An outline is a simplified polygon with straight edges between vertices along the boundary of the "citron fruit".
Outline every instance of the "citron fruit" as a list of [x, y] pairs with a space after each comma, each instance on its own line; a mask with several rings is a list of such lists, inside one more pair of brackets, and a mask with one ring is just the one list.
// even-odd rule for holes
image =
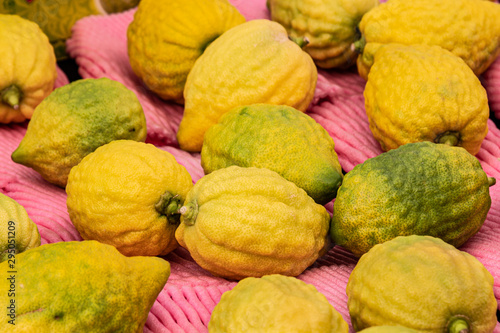
[[0, 224], [3, 231], [0, 235], [0, 262], [11, 260], [9, 263], [15, 266], [15, 258], [16, 254], [23, 252], [31, 248], [38, 247], [41, 243], [40, 236], [37, 225], [30, 219], [24, 207], [16, 201], [8, 196], [0, 193]]
[[32, 22], [17, 15], [0, 14], [0, 48], [2, 52], [2, 59], [0, 65], [0, 123], [21, 122], [32, 117], [35, 107], [52, 92], [57, 75], [56, 60], [54, 50], [47, 37], [36, 23]]
[[113, 245], [123, 254], [128, 256], [139, 255], [164, 255], [175, 249], [178, 245], [174, 237], [174, 233], [179, 223], [179, 210], [193, 184], [191, 177], [187, 170], [177, 162], [173, 155], [150, 144], [128, 140], [117, 140], [100, 147], [94, 152], [88, 155], [75, 167], [71, 170], [66, 188], [69, 217], [83, 239], [94, 240]]
[[268, 0], [267, 4], [272, 20], [284, 25], [291, 39], [307, 39], [308, 43], [303, 48], [314, 60], [317, 66], [323, 68], [344, 68], [355, 64], [358, 53], [352, 47], [352, 43], [356, 41], [361, 37], [358, 29], [358, 25], [363, 15], [379, 4], [379, 0]]
[[444, 49], [438, 46], [419, 45], [407, 46], [399, 44], [367, 44], [363, 59], [367, 58], [366, 62], [371, 64], [364, 92], [366, 112], [371, 132], [383, 150], [389, 150], [410, 142], [429, 141], [463, 147], [473, 155], [477, 154], [488, 131], [489, 110], [487, 93], [478, 78], [463, 60]]
[[461, 251], [437, 238], [426, 236], [411, 235], [398, 237], [375, 246], [358, 261], [349, 278], [346, 289], [348, 300], [348, 307], [353, 329], [359, 331], [369, 327], [383, 325], [401, 325], [420, 332], [451, 333], [492, 333], [497, 323], [496, 315], [497, 303], [493, 289], [493, 277], [477, 259], [468, 253]]
[[408, 45], [423, 44], [441, 46], [464, 60], [476, 75], [483, 73], [500, 53], [500, 26], [497, 21], [500, 14], [500, 5], [489, 1], [475, 0], [416, 0], [412, 1], [402, 0], [390, 0], [375, 7], [364, 15], [360, 22], [359, 27], [362, 37], [355, 44], [358, 52], [363, 53], [363, 44], [368, 43], [398, 43]]
[[223, 115], [217, 124], [209, 128], [205, 136], [201, 153], [201, 164], [206, 174], [218, 169], [234, 165], [245, 167], [251, 166], [270, 169], [274, 171], [303, 189], [319, 204], [326, 204], [334, 198], [343, 178], [342, 170], [335, 149], [334, 141], [324, 128], [308, 115], [289, 106], [265, 104], [255, 104], [238, 107]]
[[[45, 244], [17, 255], [15, 272], [5, 273], [0, 282], [0, 287], [5, 291], [0, 294], [0, 302], [5, 307], [0, 316], [0, 331], [5, 332], [36, 332], [43, 333], [58, 332], [62, 333], [77, 332], [137, 332], [142, 332], [150, 310], [158, 295], [165, 285], [170, 274], [170, 264], [163, 259], [155, 257], [124, 257], [114, 247], [94, 241], [73, 241]], [[4, 272], [11, 271], [6, 262], [1, 262], [0, 269]], [[13, 290], [11, 296], [7, 290]]]
[[245, 19], [228, 0], [171, 0], [167, 1], [141, 0], [135, 13], [133, 20], [128, 27], [127, 35], [128, 53], [131, 66], [134, 72], [144, 83], [149, 89], [165, 100], [170, 100], [180, 103], [184, 102], [183, 91], [187, 76], [196, 61], [210, 44], [226, 31], [235, 26], [245, 22]]
[[348, 325], [341, 315], [315, 287], [296, 278], [277, 274], [263, 276], [262, 278], [249, 277], [242, 280], [232, 289], [224, 293], [212, 312], [208, 327], [209, 333], [272, 332], [303, 332], [348, 333]]
[[29, 124], [25, 135], [17, 148], [12, 154], [12, 160], [35, 170], [46, 180], [61, 187], [65, 187], [70, 169], [80, 162], [82, 158], [100, 146], [113, 140], [126, 139], [144, 142], [147, 134], [146, 121], [143, 109], [136, 95], [119, 82], [106, 78], [77, 80], [56, 89], [37, 107]]
[[69, 57], [66, 51], [66, 40], [71, 37], [73, 25], [81, 18], [91, 15], [103, 15], [121, 12], [135, 7], [139, 2], [139, 0], [9, 0], [0, 2], [0, 13], [11, 14], [15, 14], [36, 23], [48, 37], [51, 44], [53, 45], [55, 54], [58, 60], [62, 60]]
[[260, 103], [291, 106], [303, 112], [307, 109], [314, 95], [317, 79], [317, 69], [311, 57], [301, 49], [299, 45], [289, 39], [286, 30], [278, 23], [264, 19], [256, 19], [239, 25], [227, 31], [213, 42], [205, 51], [196, 62], [188, 76], [184, 90], [185, 108], [177, 135], [178, 143], [182, 149], [193, 152], [201, 152], [204, 134], [212, 125], [216, 124], [221, 116], [238, 106]]
[[357, 255], [362, 255], [375, 245], [389, 240], [397, 236], [417, 234], [438, 237], [451, 244], [458, 247], [479, 231], [485, 220], [491, 204], [489, 188], [496, 180], [487, 176], [478, 160], [462, 148], [426, 142], [405, 145], [367, 160], [347, 173], [335, 199], [330, 233], [334, 243], [342, 246]]
[[330, 216], [325, 207], [317, 204], [301, 189], [275, 172], [264, 168], [230, 166], [213, 172], [199, 179], [189, 192], [181, 209], [181, 223], [176, 231], [175, 236], [181, 246], [187, 249], [195, 261], [202, 267], [214, 275], [236, 280], [251, 276], [256, 277], [272, 274], [295, 276], [299, 275], [327, 250], [329, 245], [328, 232]]

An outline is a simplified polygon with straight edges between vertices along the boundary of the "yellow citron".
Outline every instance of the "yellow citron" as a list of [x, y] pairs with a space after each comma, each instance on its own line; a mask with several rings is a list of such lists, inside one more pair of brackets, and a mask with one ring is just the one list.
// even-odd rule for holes
[[54, 50], [47, 37], [37, 24], [16, 15], [6, 15], [0, 14], [0, 48], [2, 52], [0, 66], [0, 123], [21, 122], [32, 117], [35, 107], [53, 90], [55, 81], [57, 77], [56, 62]]
[[67, 58], [66, 47], [66, 40], [71, 37], [73, 25], [81, 18], [91, 15], [103, 15], [120, 12], [135, 7], [139, 2], [139, 0], [10, 0], [0, 2], [0, 13], [11, 14], [15, 14], [34, 22], [39, 25], [42, 30], [46, 34], [54, 48], [57, 59], [60, 60]]
[[19, 204], [18, 202], [6, 195], [0, 193], [0, 226], [2, 231], [0, 234], [0, 262], [8, 260], [12, 260], [11, 263], [15, 264], [15, 258], [16, 254], [38, 246], [41, 244], [40, 235], [37, 226], [29, 217], [24, 207]]
[[259, 278], [249, 277], [242, 280], [231, 290], [224, 293], [212, 312], [208, 327], [209, 333], [270, 332], [313, 332], [336, 333], [347, 333], [349, 330], [346, 322], [341, 315], [315, 287], [296, 278], [277, 274], [263, 276]]
[[141, 255], [164, 255], [175, 249], [178, 245], [174, 237], [174, 233], [179, 223], [179, 209], [192, 185], [192, 180], [186, 169], [176, 161], [173, 155], [150, 144], [129, 140], [117, 140], [102, 146], [83, 158], [81, 162], [71, 170], [66, 188], [69, 217], [84, 240], [95, 240], [115, 246], [121, 253], [128, 256]]
[[357, 28], [359, 22], [364, 14], [379, 4], [379, 0], [268, 0], [267, 4], [272, 20], [282, 24], [287, 30], [291, 38], [307, 38], [308, 42], [303, 49], [311, 55], [318, 67], [325, 68], [342, 68], [356, 64], [357, 52], [351, 47], [353, 42], [361, 37]]
[[128, 53], [132, 69], [148, 88], [162, 98], [180, 103], [184, 102], [183, 91], [187, 76], [194, 64], [210, 43], [230, 28], [245, 22], [245, 19], [228, 0], [170, 0], [166, 1], [146, 0], [141, 1], [127, 32]]
[[311, 57], [296, 43], [290, 40], [284, 27], [270, 20], [260, 19], [244, 23], [229, 30], [213, 42], [196, 62], [188, 76], [184, 92], [185, 108], [177, 135], [180, 147], [185, 150], [195, 152], [201, 151], [205, 132], [216, 123], [223, 114], [239, 106], [260, 103], [290, 106], [305, 112], [313, 98], [317, 79], [317, 69]]
[[500, 53], [500, 27], [498, 23], [500, 15], [500, 6], [494, 2], [479, 0], [415, 0], [411, 1], [403, 0], [390, 0], [374, 8], [365, 14], [360, 21], [359, 28], [362, 38], [354, 44], [360, 53], [363, 53], [363, 44], [368, 43], [398, 43], [408, 45], [421, 44], [441, 46], [464, 60], [476, 75], [483, 73]]
[[472, 154], [477, 154], [488, 131], [489, 108], [486, 91], [477, 77], [461, 58], [438, 46], [417, 45], [409, 46], [397, 44], [384, 44], [368, 43], [365, 48], [362, 60], [370, 69], [364, 92], [366, 113], [370, 124], [370, 130], [385, 151], [396, 148], [406, 143], [428, 141], [462, 147]]
[[[4, 308], [0, 314], [0, 332], [36, 332], [45, 333], [54, 332], [63, 333], [86, 332], [104, 333], [117, 332], [138, 333], [142, 332], [150, 310], [159, 294], [167, 282], [170, 274], [170, 264], [165, 259], [154, 257], [124, 257], [114, 247], [95, 241], [72, 241], [46, 244], [19, 254], [16, 261], [15, 272], [7, 275], [7, 271], [12, 271], [7, 262], [0, 263], [0, 270], [5, 273], [0, 282], [0, 288], [6, 291], [0, 294], [0, 302]], [[8, 289], [13, 289], [14, 295], [9, 295]]]
[[226, 168], [216, 170], [200, 179], [189, 192], [181, 210], [181, 223], [176, 232], [175, 236], [181, 246], [188, 249], [194, 260], [202, 267], [215, 275], [237, 280], [251, 276], [258, 277], [269, 274], [279, 274], [296, 276], [300, 274], [325, 252], [329, 244], [328, 232], [330, 216], [325, 207], [316, 203], [305, 191], [273, 171], [263, 168], [231, 166]]

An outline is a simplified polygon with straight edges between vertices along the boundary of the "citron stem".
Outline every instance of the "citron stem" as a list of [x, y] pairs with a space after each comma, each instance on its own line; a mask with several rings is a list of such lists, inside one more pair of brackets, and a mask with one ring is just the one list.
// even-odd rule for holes
[[12, 85], [2, 90], [0, 94], [2, 102], [10, 106], [16, 110], [19, 109], [20, 99], [21, 101], [22, 94], [21, 90], [16, 86]]
[[195, 224], [196, 218], [198, 214], [198, 206], [196, 202], [190, 202], [180, 208], [179, 211], [183, 218], [183, 222], [187, 225], [191, 226]]
[[461, 135], [457, 132], [448, 131], [448, 132], [443, 133], [439, 136], [438, 137], [435, 142], [437, 143], [450, 145], [451, 146], [457, 146], [459, 142], [459, 135]]
[[353, 47], [355, 51], [359, 54], [362, 54], [364, 50], [365, 44], [366, 46], [366, 41], [363, 35], [361, 38], [353, 43]]
[[469, 331], [469, 325], [466, 320], [461, 318], [457, 318], [452, 321], [448, 327], [448, 333], [468, 333]]
[[304, 48], [305, 46], [309, 44], [309, 39], [306, 37], [293, 37], [289, 36], [289, 39], [297, 44], [300, 48]]
[[488, 177], [488, 181], [489, 187], [490, 187], [496, 184], [496, 178], [492, 177]]
[[156, 211], [162, 215], [166, 216], [169, 223], [174, 224], [179, 224], [180, 215], [179, 208], [182, 206], [181, 199], [178, 195], [173, 195], [167, 191], [161, 195], [159, 200], [155, 205]]

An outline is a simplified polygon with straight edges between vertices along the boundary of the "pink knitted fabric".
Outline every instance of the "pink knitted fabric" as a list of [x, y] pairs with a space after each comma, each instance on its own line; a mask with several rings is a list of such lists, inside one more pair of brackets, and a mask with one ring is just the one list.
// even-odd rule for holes
[[[72, 37], [68, 42], [68, 50], [79, 66], [80, 75], [85, 78], [107, 77], [121, 82], [136, 93], [145, 111], [148, 129], [147, 141], [173, 154], [179, 163], [185, 166], [195, 182], [203, 176], [199, 154], [186, 153], [178, 148], [175, 134], [182, 117], [182, 106], [163, 101], [150, 92], [133, 73], [128, 62], [126, 47], [126, 28], [133, 18], [134, 9], [124, 13], [105, 16], [90, 16], [78, 21], [74, 27]], [[379, 145], [372, 137], [364, 110], [363, 92], [365, 83], [354, 70], [342, 72], [320, 70], [315, 97], [307, 113], [324, 127], [334, 139], [340, 162], [347, 173], [356, 165], [382, 152]], [[151, 309], [143, 332], [206, 332], [211, 313], [223, 293], [233, 287], [236, 282], [213, 276], [195, 263], [185, 249], [179, 248], [164, 258], [171, 263], [171, 276]], [[65, 191], [44, 181], [35, 171], [12, 162], [10, 156], [21, 140], [26, 130], [26, 124], [0, 126], [0, 164], [3, 168], [0, 178], [0, 190], [22, 204], [39, 228], [43, 244], [81, 239], [69, 218], [65, 204], [66, 196]], [[343, 316], [353, 333], [348, 311], [345, 290], [348, 278], [358, 259], [337, 245], [297, 278], [315, 286]], [[482, 229], [459, 249], [474, 255], [489, 271], [495, 278], [494, 290], [496, 298], [500, 298], [500, 185], [490, 187], [492, 205]], [[500, 180], [500, 131], [490, 119], [488, 123], [489, 132], [477, 157], [487, 174]], [[265, 4], [266, 0], [233, 0], [232, 2], [248, 20], [269, 17]], [[484, 77], [490, 99], [500, 113], [500, 87], [497, 82], [500, 75], [500, 62], [496, 62]], [[56, 86], [68, 83], [62, 75]], [[334, 204], [330, 203], [325, 206], [331, 212]], [[500, 332], [499, 326], [494, 332]]]

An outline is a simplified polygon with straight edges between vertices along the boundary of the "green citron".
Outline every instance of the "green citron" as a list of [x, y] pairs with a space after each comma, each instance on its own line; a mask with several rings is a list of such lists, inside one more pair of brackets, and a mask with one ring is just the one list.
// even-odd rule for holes
[[340, 245], [357, 255], [362, 255], [375, 245], [389, 240], [397, 236], [417, 234], [438, 237], [451, 244], [458, 247], [479, 231], [485, 220], [491, 204], [489, 187], [495, 183], [495, 179], [487, 176], [478, 160], [462, 148], [428, 142], [420, 142], [407, 144], [369, 159], [355, 167], [345, 175], [343, 183], [339, 189], [334, 205], [330, 234], [335, 244]]
[[242, 280], [231, 290], [224, 293], [212, 313], [208, 326], [208, 332], [213, 333], [268, 332], [305, 332], [346, 333], [350, 330], [341, 315], [315, 287], [296, 278], [277, 274], [263, 276], [259, 278], [249, 277]]
[[91, 15], [103, 15], [121, 12], [135, 7], [139, 2], [139, 0], [6, 0], [0, 2], [0, 13], [9, 14], [15, 14], [36, 23], [48, 37], [54, 48], [55, 54], [58, 60], [62, 60], [68, 57], [66, 50], [66, 40], [71, 37], [73, 25], [82, 18]]
[[384, 325], [401, 325], [420, 332], [437, 333], [492, 333], [497, 323], [496, 315], [497, 303], [493, 289], [493, 277], [483, 265], [473, 256], [457, 249], [438, 238], [427, 236], [412, 235], [398, 237], [374, 247], [360, 259], [350, 275], [347, 285], [348, 307], [353, 329], [359, 331], [370, 327]]
[[198, 180], [188, 194], [181, 209], [181, 223], [176, 231], [175, 236], [180, 245], [188, 250], [195, 261], [202, 267], [214, 275], [236, 280], [251, 276], [256, 277], [272, 274], [295, 276], [299, 275], [327, 250], [329, 245], [328, 232], [330, 216], [325, 207], [317, 204], [303, 190], [273, 171], [263, 168], [231, 166], [214, 171]]
[[201, 164], [206, 174], [218, 169], [233, 165], [244, 167], [250, 166], [271, 169], [303, 189], [319, 204], [325, 204], [334, 199], [343, 177], [342, 170], [336, 153], [334, 141], [325, 129], [309, 116], [292, 107], [281, 105], [255, 104], [247, 106], [238, 107], [223, 116], [218, 123], [210, 128], [205, 135], [201, 153]]
[[31, 248], [38, 247], [41, 243], [40, 235], [37, 226], [29, 217], [24, 207], [16, 201], [8, 196], [0, 193], [0, 227], [2, 231], [0, 234], [0, 262], [2, 262], [10, 259], [14, 264], [16, 255]]
[[[57, 332], [142, 332], [150, 309], [165, 285], [170, 274], [170, 266], [168, 262], [158, 257], [125, 257], [112, 246], [95, 241], [74, 241], [42, 245], [17, 255], [15, 278], [10, 280], [5, 278], [0, 280], [0, 287], [7, 291], [13, 282], [15, 286], [15, 298], [4, 292], [0, 296], [1, 303], [6, 305], [15, 299], [15, 318], [7, 316], [11, 313], [9, 309], [0, 313], [0, 331], [5, 332], [38, 332], [42, 333]], [[2, 272], [10, 271], [6, 261], [0, 264]], [[8, 320], [14, 320], [14, 326]]]
[[500, 14], [500, 5], [489, 1], [475, 0], [415, 0], [411, 1], [403, 0], [392, 0], [382, 3], [366, 13], [360, 21], [359, 28], [362, 38], [354, 43], [355, 47], [361, 54], [359, 60], [362, 56], [364, 43], [396, 43], [408, 45], [420, 44], [441, 46], [464, 60], [476, 75], [483, 73], [500, 53], [500, 25], [498, 21]]
[[308, 42], [303, 48], [314, 60], [318, 67], [325, 68], [341, 68], [348, 67], [356, 63], [357, 53], [351, 44], [361, 37], [357, 27], [363, 15], [379, 4], [379, 0], [268, 0], [267, 4], [272, 19], [285, 27], [291, 39], [304, 39]]
[[116, 81], [106, 78], [78, 80], [56, 89], [36, 108], [25, 135], [17, 148], [11, 155], [13, 161], [31, 168], [40, 173], [45, 180], [61, 187], [65, 187], [69, 173], [72, 167], [78, 164], [82, 158], [101, 146], [115, 140], [124, 139], [144, 142], [147, 134], [146, 121], [142, 107], [136, 95], [122, 84]]

